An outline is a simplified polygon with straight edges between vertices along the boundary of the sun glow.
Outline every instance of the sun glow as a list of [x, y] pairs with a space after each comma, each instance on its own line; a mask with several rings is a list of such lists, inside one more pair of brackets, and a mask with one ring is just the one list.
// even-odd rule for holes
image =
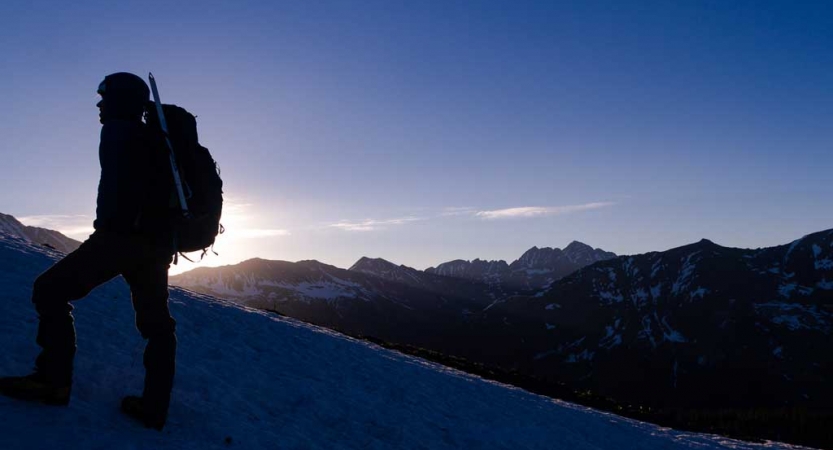
[[223, 233], [218, 236], [213, 250], [218, 254], [215, 254], [210, 250], [202, 261], [199, 260], [199, 253], [187, 254], [189, 258], [194, 259], [194, 263], [179, 257], [178, 264], [170, 266], [169, 274], [174, 275], [203, 266], [216, 266], [234, 264], [251, 258], [264, 256], [258, 252], [263, 248], [264, 240], [289, 237], [291, 233], [288, 229], [264, 227], [264, 220], [253, 212], [256, 208], [253, 204], [234, 199], [227, 198], [224, 203], [222, 219]]

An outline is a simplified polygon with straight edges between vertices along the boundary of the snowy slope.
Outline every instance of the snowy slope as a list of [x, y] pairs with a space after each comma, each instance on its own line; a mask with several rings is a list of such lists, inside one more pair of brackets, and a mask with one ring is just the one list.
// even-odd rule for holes
[[[134, 328], [127, 287], [120, 278], [101, 287], [77, 304], [78, 354], [73, 398], [69, 407], [47, 407], [0, 397], [0, 449], [128, 449], [161, 448], [330, 449], [451, 448], [482, 449], [715, 449], [800, 448], [781, 444], [750, 444], [713, 436], [673, 431], [537, 396], [395, 353], [315, 327], [173, 288], [170, 307], [178, 322], [179, 351], [178, 372], [168, 427], [161, 433], [141, 428], [117, 412], [117, 406], [122, 395], [140, 390], [142, 379], [141, 354], [143, 342]], [[37, 348], [34, 343], [36, 317], [29, 301], [31, 282], [55, 259], [52, 253], [0, 232], [0, 341], [6, 351], [0, 354], [0, 372], [17, 375], [28, 371]]]

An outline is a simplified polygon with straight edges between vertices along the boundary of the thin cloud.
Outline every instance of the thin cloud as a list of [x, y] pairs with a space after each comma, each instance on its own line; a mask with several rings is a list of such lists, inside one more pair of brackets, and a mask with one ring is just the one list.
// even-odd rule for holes
[[614, 202], [595, 202], [586, 204], [548, 207], [518, 207], [495, 210], [478, 211], [474, 215], [486, 220], [532, 218], [545, 216], [562, 215], [582, 211], [598, 209], [614, 205]]
[[425, 220], [424, 218], [418, 217], [406, 217], [400, 218], [381, 220], [368, 219], [358, 222], [342, 221], [327, 225], [327, 227], [340, 229], [346, 231], [357, 231], [361, 232], [366, 231], [376, 231], [385, 229], [386, 226], [395, 225], [401, 225], [416, 221]]
[[441, 214], [441, 216], [452, 216], [469, 215], [477, 213], [477, 209], [472, 207], [446, 207]]

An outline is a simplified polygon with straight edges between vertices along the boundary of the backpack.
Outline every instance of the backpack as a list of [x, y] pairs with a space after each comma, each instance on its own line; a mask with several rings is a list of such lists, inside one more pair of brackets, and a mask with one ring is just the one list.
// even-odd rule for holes
[[[217, 236], [225, 230], [220, 223], [223, 200], [222, 182], [219, 167], [207, 148], [199, 144], [195, 116], [179, 106], [163, 103], [162, 108], [168, 130], [167, 136], [170, 141], [185, 196], [188, 214], [182, 215], [178, 194], [173, 192], [170, 204], [173, 218], [174, 249], [176, 254], [180, 254], [202, 250], [201, 259], [214, 244]], [[146, 121], [150, 130], [157, 130], [160, 134], [161, 150], [169, 155], [170, 151], [164, 141], [164, 134], [160, 125], [155, 104], [150, 103], [146, 110]]]

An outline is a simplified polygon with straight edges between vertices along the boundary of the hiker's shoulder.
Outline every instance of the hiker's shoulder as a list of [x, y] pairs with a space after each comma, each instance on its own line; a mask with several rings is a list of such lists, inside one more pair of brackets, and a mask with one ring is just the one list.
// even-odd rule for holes
[[109, 140], [115, 141], [136, 140], [142, 138], [146, 133], [143, 122], [124, 120], [109, 120], [102, 125], [101, 134], [102, 141]]

